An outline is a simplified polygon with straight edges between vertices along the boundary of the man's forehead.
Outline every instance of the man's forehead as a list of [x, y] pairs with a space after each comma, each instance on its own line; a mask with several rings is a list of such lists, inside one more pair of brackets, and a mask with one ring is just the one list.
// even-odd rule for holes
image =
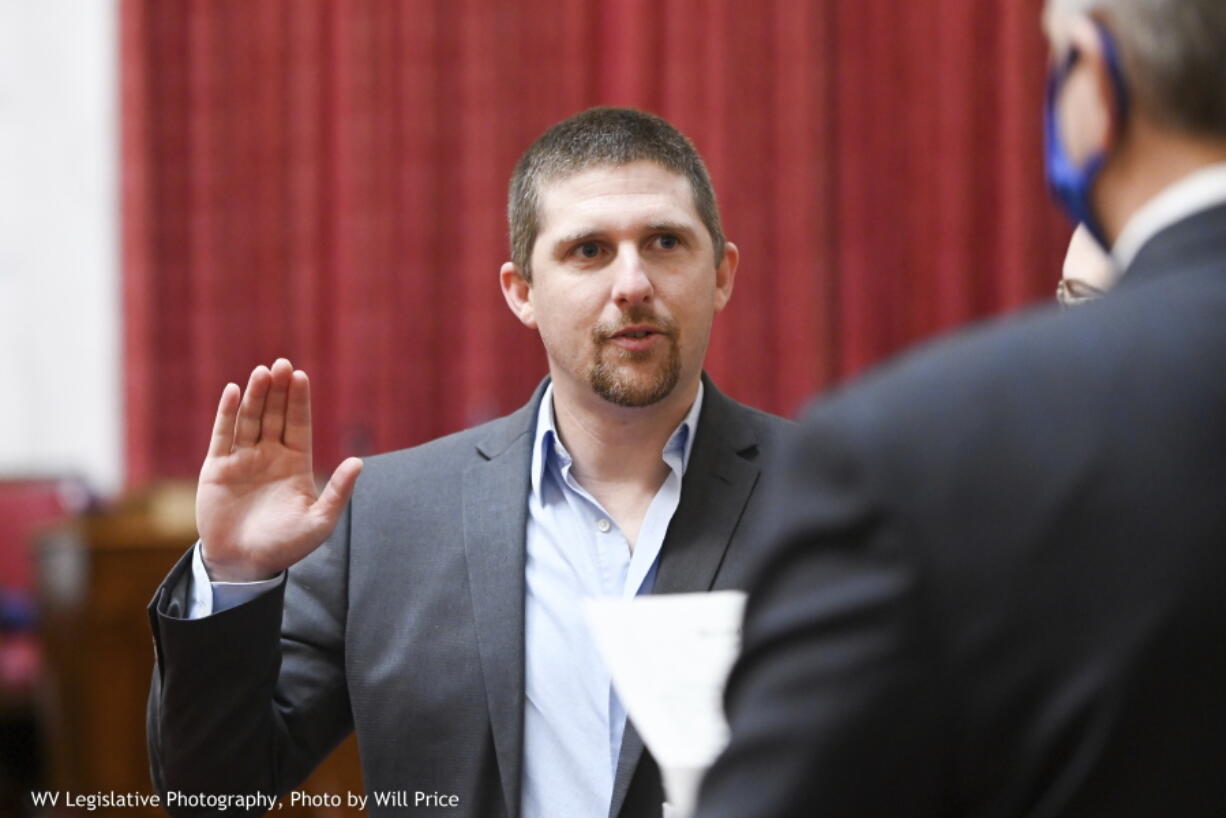
[[[683, 218], [696, 224], [700, 222], [690, 182], [686, 176], [649, 159], [623, 164], [605, 164], [595, 165], [549, 179], [541, 184], [539, 193], [541, 228], [542, 232], [561, 226], [558, 222], [598, 216], [616, 217], [624, 206], [627, 215], [647, 220], [676, 221]], [[568, 224], [565, 229], [570, 232], [575, 225]]]
[[683, 190], [688, 194], [690, 190], [689, 180], [684, 174], [650, 159], [644, 159], [623, 163], [600, 163], [558, 173], [543, 180], [540, 185], [541, 198], [560, 191], [567, 193], [583, 192], [598, 193], [606, 190], [610, 192], [649, 191], [666, 191]]

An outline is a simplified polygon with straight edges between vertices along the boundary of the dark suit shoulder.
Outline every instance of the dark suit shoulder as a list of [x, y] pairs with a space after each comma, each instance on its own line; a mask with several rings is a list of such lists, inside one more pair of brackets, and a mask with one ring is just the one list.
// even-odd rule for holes
[[897, 449], [913, 459], [935, 449], [969, 452], [976, 441], [1008, 455], [1012, 444], [1074, 445], [1076, 440], [1098, 439], [1115, 424], [1128, 422], [1125, 407], [1153, 405], [1176, 416], [1213, 397], [1212, 381], [1204, 375], [1226, 363], [1226, 323], [1219, 318], [1226, 306], [1226, 271], [1216, 270], [1197, 275], [1178, 275], [1126, 284], [1100, 302], [1068, 311], [1042, 307], [925, 344], [829, 396], [806, 412], [809, 425], [837, 425], [845, 444], [870, 450]]
[[[1172, 550], [1171, 520], [1178, 520], [1190, 531], [1219, 512], [1221, 475], [1226, 472], [1226, 387], [1216, 375], [1226, 363], [1226, 270], [1173, 274], [1125, 284], [1097, 303], [1073, 310], [1038, 309], [927, 345], [842, 390], [809, 412], [791, 479], [823, 491], [811, 507], [844, 526], [874, 521], [888, 525], [911, 559], [927, 562], [926, 576], [943, 578], [949, 632], [959, 632], [960, 610], [992, 610], [995, 578], [1004, 570], [1023, 578], [1039, 551], [1109, 561], [1125, 551], [1135, 563], [1156, 542]], [[1186, 565], [1195, 564], [1207, 539], [1207, 526], [1184, 538]]]

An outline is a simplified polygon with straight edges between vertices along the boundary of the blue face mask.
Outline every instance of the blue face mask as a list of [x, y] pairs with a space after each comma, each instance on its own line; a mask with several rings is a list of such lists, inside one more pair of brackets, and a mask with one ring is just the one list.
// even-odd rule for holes
[[[1049, 75], [1046, 98], [1045, 142], [1046, 173], [1051, 190], [1073, 219], [1084, 224], [1095, 240], [1106, 250], [1110, 250], [1110, 243], [1100, 222], [1093, 209], [1091, 191], [1108, 157], [1105, 152], [1094, 153], [1080, 167], [1073, 161], [1061, 139], [1057, 111], [1057, 100], [1059, 93], [1080, 56], [1079, 52], [1074, 48], [1061, 66]], [[1112, 36], [1102, 25], [1095, 22], [1101, 38], [1110, 79], [1116, 100], [1116, 113], [1119, 123], [1126, 121], [1128, 109], [1128, 97], [1117, 49]]]

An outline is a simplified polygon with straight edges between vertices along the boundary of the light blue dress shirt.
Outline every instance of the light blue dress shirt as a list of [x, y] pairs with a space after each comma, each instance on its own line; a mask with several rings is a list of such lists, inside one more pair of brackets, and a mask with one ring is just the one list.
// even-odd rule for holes
[[[660, 455], [670, 470], [643, 518], [633, 552], [614, 520], [572, 475], [573, 461], [556, 433], [552, 383], [541, 399], [533, 447], [526, 540], [525, 681], [524, 755], [522, 798], [522, 818], [607, 818], [625, 724], [625, 711], [612, 689], [609, 675], [591, 637], [582, 610], [584, 599], [609, 596], [630, 597], [650, 592], [654, 583], [659, 553], [669, 524], [680, 502], [682, 480], [697, 430], [703, 395], [703, 384], [686, 416], [670, 437]], [[212, 582], [208, 576], [198, 543], [193, 558], [188, 617], [198, 618], [232, 608], [280, 584], [281, 578], [249, 583]]]
[[522, 811], [524, 818], [607, 818], [625, 723], [625, 710], [611, 688], [610, 678], [588, 630], [582, 609], [585, 598], [630, 597], [651, 591], [664, 535], [680, 501], [682, 479], [696, 431], [702, 400], [702, 385], [688, 414], [669, 439], [661, 455], [670, 470], [642, 520], [633, 552], [617, 524], [572, 474], [573, 461], [556, 433], [551, 384], [541, 401], [533, 447], [526, 547], [526, 685]]

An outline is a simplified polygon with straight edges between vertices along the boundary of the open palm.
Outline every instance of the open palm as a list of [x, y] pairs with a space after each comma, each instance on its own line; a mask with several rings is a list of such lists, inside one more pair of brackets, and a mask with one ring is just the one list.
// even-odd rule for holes
[[196, 502], [196, 515], [206, 567], [214, 581], [250, 581], [271, 577], [302, 559], [326, 540], [350, 497], [362, 463], [354, 457], [340, 463], [323, 491], [317, 495], [312, 464], [309, 380], [304, 372], [295, 370], [286, 359], [278, 359], [271, 368], [260, 366], [252, 371], [245, 393], [235, 384], [227, 384], [220, 399], [209, 449], [200, 473]]

